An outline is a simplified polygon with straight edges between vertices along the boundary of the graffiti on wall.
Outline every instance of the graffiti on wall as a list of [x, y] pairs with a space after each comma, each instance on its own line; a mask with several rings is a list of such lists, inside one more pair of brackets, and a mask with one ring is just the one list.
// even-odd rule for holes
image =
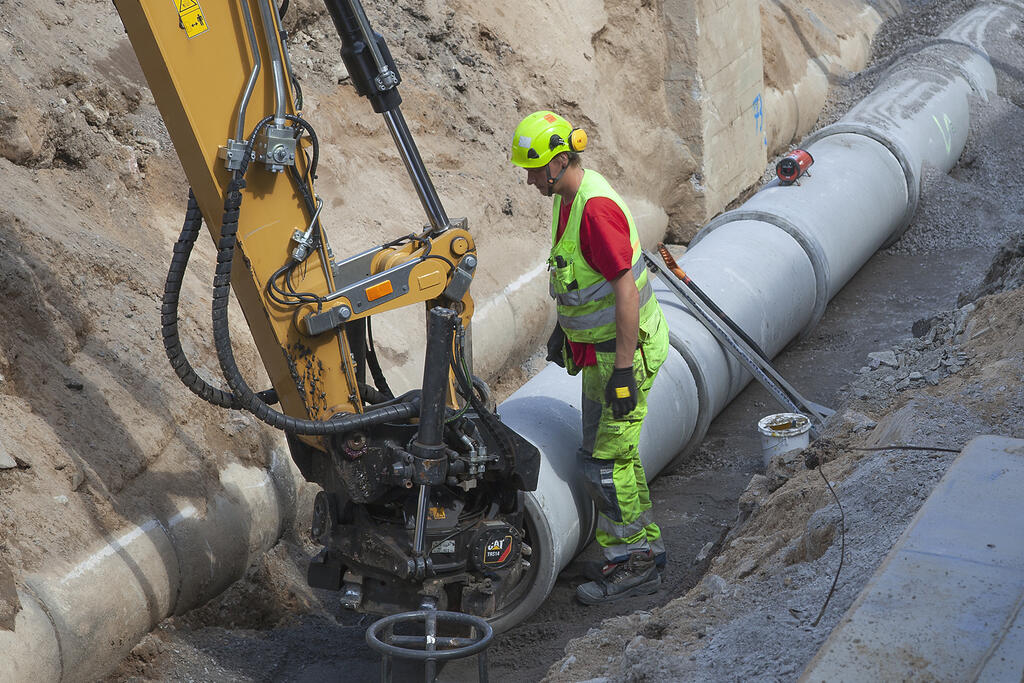
[[758, 136], [762, 137], [763, 145], [767, 147], [767, 142], [766, 129], [764, 115], [764, 97], [759, 93], [754, 99], [752, 104], [755, 124], [755, 130]]

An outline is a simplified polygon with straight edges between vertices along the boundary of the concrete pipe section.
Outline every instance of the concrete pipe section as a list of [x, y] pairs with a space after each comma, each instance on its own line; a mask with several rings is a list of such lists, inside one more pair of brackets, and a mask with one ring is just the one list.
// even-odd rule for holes
[[[990, 25], [1006, 26], [1019, 22], [1024, 8], [1014, 0], [980, 7], [965, 15], [934, 44], [898, 63], [875, 91], [839, 122], [814, 134], [806, 148], [814, 157], [813, 175], [790, 187], [769, 186], [738, 209], [720, 216], [700, 233], [679, 263], [709, 295], [769, 353], [774, 354], [818, 321], [828, 301], [878, 248], [902, 234], [916, 206], [924, 164], [948, 171], [961, 153], [969, 126], [969, 98], [995, 90], [995, 75], [981, 43]], [[201, 512], [191, 506], [139, 522], [73, 563], [27, 577], [14, 632], [0, 631], [0, 681], [92, 680], [104, 674], [162, 619], [201, 604], [241, 577], [251, 558], [271, 548], [298, 509], [310, 509], [300, 478], [287, 457], [278, 454], [269, 470], [232, 466], [221, 473], [221, 489]], [[549, 593], [558, 574], [592, 538], [595, 512], [580, 484], [576, 462], [580, 433], [580, 383], [551, 365], [501, 404], [503, 420], [537, 445], [544, 455], [538, 488], [527, 496], [532, 568], [522, 590], [494, 621], [497, 630], [508, 628], [528, 617]], [[649, 477], [684, 457], [700, 442], [711, 420], [751, 379], [662, 283], [654, 283], [670, 326], [672, 349], [654, 387], [640, 446]]]
[[71, 563], [54, 562], [47, 570], [26, 577], [24, 590], [17, 591], [23, 609], [17, 614], [14, 632], [0, 630], [0, 682], [49, 681], [94, 681], [109, 672], [147, 632], [168, 616], [181, 614], [210, 600], [242, 576], [252, 560], [271, 549], [285, 529], [292, 527], [296, 511], [312, 509], [312, 495], [284, 449], [272, 452], [272, 463], [268, 470], [232, 464], [220, 472], [220, 490], [203, 503], [204, 511], [191, 504], [138, 522]]
[[[971, 96], [985, 98], [996, 89], [996, 76], [982, 43], [990, 26], [1009, 26], [1021, 22], [1020, 6], [1011, 3], [981, 6], [964, 15], [935, 42], [894, 65], [872, 93], [835, 124], [816, 132], [804, 145], [816, 162], [797, 185], [770, 184], [739, 208], [717, 217], [698, 234], [679, 263], [692, 279], [770, 355], [817, 324], [827, 304], [877, 249], [900, 238], [916, 208], [924, 166], [949, 171], [961, 154], [969, 130]], [[528, 494], [529, 534], [533, 552], [529, 588], [494, 621], [498, 630], [516, 624], [534, 611], [548, 595], [558, 574], [592, 538], [596, 513], [580, 482], [577, 450], [581, 439], [580, 382], [552, 364], [499, 406], [503, 420], [542, 450], [543, 463], [537, 490]], [[671, 352], [654, 386], [639, 449], [649, 478], [686, 456], [701, 441], [711, 420], [752, 378], [667, 288], [658, 281], [656, 291], [671, 328]]]

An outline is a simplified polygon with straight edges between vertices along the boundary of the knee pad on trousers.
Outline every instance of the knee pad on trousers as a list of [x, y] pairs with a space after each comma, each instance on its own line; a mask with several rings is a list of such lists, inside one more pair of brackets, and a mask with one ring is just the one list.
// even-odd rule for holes
[[588, 456], [583, 456], [582, 461], [584, 487], [595, 503], [598, 512], [603, 514], [616, 523], [621, 524], [623, 520], [613, 476], [615, 461], [598, 459]]

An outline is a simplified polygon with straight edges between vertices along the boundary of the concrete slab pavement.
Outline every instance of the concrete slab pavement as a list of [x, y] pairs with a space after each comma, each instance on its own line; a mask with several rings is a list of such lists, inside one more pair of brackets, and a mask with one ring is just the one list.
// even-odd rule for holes
[[803, 682], [873, 680], [1004, 681], [1021, 682], [1024, 678], [1024, 440], [984, 435], [968, 443], [862, 592], [800, 677]]

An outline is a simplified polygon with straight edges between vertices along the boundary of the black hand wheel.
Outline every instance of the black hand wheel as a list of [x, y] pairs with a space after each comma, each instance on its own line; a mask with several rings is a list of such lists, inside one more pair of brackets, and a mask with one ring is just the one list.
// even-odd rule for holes
[[[425, 680], [429, 683], [434, 683], [437, 662], [458, 659], [478, 654], [478, 674], [480, 683], [487, 683], [486, 649], [493, 639], [493, 629], [483, 618], [458, 612], [427, 610], [421, 610], [387, 616], [376, 621], [366, 631], [366, 641], [371, 648], [382, 654], [381, 679], [384, 683], [391, 683], [391, 657], [424, 662]], [[468, 638], [436, 635], [440, 626], [471, 626], [473, 635]], [[423, 623], [424, 636], [394, 635], [395, 625]]]

